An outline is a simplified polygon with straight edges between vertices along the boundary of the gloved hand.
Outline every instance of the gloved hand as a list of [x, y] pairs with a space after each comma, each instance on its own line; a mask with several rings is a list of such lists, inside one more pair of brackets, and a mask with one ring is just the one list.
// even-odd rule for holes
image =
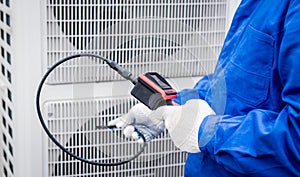
[[128, 113], [121, 117], [111, 121], [108, 124], [108, 126], [113, 126], [120, 127], [124, 128], [124, 135], [135, 139], [139, 139], [139, 133], [143, 134], [146, 140], [149, 141], [157, 137], [167, 128], [172, 140], [177, 147], [184, 151], [191, 152], [200, 152], [198, 144], [198, 131], [201, 124], [204, 118], [208, 115], [215, 114], [206, 101], [198, 99], [193, 99], [195, 100], [190, 100], [185, 104], [181, 106], [163, 106], [153, 111], [149, 109], [143, 104], [138, 104], [133, 107]]

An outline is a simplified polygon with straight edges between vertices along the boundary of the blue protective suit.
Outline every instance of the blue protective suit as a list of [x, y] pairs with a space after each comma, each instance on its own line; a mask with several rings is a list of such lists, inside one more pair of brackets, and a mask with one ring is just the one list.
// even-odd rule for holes
[[300, 176], [300, 0], [243, 0], [236, 12], [230, 29], [225, 40], [223, 48], [219, 57], [217, 66], [214, 73], [203, 78], [197, 83], [194, 89], [184, 90], [180, 92], [179, 96], [175, 101], [182, 104], [188, 100], [194, 98], [204, 99], [210, 104], [217, 114], [205, 118], [199, 130], [199, 145], [202, 153], [189, 154], [186, 162], [185, 175], [189, 177], [207, 176], [211, 177], [242, 176], [278, 176], [283, 177]]

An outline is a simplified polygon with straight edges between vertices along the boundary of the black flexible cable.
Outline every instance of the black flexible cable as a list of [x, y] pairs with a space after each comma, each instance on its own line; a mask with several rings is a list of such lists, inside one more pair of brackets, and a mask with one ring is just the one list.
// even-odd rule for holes
[[[37, 92], [36, 95], [36, 103], [37, 113], [42, 126], [48, 136], [59, 148], [72, 157], [83, 162], [93, 165], [106, 166], [115, 166], [124, 164], [129, 162], [133, 160], [139, 156], [144, 150], [147, 144], [146, 143], [145, 137], [141, 134], [140, 135], [144, 142], [142, 146], [140, 151], [139, 151], [133, 156], [125, 160], [118, 162], [111, 163], [107, 163], [92, 161], [82, 158], [74, 154], [67, 150], [64, 146], [59, 143], [51, 133], [47, 127], [43, 119], [43, 116], [40, 107], [40, 97], [43, 86], [46, 80], [52, 71], [59, 66], [65, 62], [76, 58], [83, 57], [94, 57], [104, 61], [106, 63], [120, 74], [118, 70], [120, 67], [119, 65], [112, 61], [98, 55], [90, 54], [75, 54], [62, 59], [49, 68], [42, 78], [38, 86]], [[121, 68], [121, 74], [122, 73], [126, 76], [125, 78], [129, 80], [135, 84], [135, 81], [132, 76], [130, 72], [129, 72], [123, 68]], [[117, 66], [118, 68], [115, 67]], [[106, 127], [109, 128], [111, 127]]]

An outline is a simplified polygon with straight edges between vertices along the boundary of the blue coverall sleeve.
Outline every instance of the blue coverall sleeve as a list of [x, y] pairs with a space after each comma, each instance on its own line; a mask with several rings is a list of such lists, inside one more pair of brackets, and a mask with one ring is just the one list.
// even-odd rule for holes
[[[278, 70], [279, 78], [278, 82], [282, 87], [282, 91], [281, 98], [285, 104], [281, 111], [277, 111], [262, 109], [254, 109], [250, 111], [246, 115], [236, 116], [227, 115], [206, 117], [199, 130], [199, 143], [202, 153], [207, 153], [212, 158], [220, 164], [227, 170], [239, 176], [300, 176], [300, 37], [300, 3], [293, 4], [295, 11], [290, 11], [287, 15], [285, 22], [285, 28], [282, 32], [282, 39], [278, 53]], [[211, 134], [211, 127], [215, 127], [213, 136], [209, 142], [202, 146], [201, 137], [205, 137], [207, 133]]]
[[206, 75], [199, 81], [197, 83], [194, 88], [190, 89], [185, 89], [178, 92], [178, 94], [177, 98], [173, 100], [175, 102], [181, 105], [186, 103], [188, 100], [193, 99], [204, 99], [204, 101], [210, 87], [210, 84], [209, 79], [210, 75]]

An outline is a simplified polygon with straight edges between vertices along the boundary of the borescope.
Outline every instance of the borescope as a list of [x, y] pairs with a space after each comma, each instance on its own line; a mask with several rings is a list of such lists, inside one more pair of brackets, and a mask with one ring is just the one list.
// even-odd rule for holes
[[[144, 141], [142, 148], [133, 156], [129, 157], [125, 160], [114, 162], [105, 162], [90, 160], [80, 157], [71, 152], [68, 148], [66, 148], [59, 142], [56, 139], [47, 127], [45, 122], [44, 122], [42, 113], [40, 107], [40, 97], [43, 86], [46, 80], [52, 71], [59, 66], [65, 62], [83, 57], [91, 57], [96, 58], [105, 62], [111, 68], [117, 72], [125, 79], [130, 81], [135, 85], [131, 91], [131, 95], [148, 107], [149, 109], [154, 110], [161, 106], [168, 105], [175, 105], [171, 100], [177, 97], [177, 93], [175, 89], [173, 89], [166, 79], [159, 74], [155, 72], [148, 72], [144, 74], [141, 74], [136, 78], [127, 70], [114, 61], [108, 59], [94, 54], [89, 54], [85, 53], [83, 54], [77, 54], [69, 56], [60, 60], [50, 67], [44, 75], [41, 80], [38, 86], [36, 97], [36, 104], [37, 112], [38, 116], [43, 128], [49, 137], [56, 145], [70, 156], [88, 164], [104, 166], [114, 166], [123, 164], [131, 161], [139, 156], [143, 152], [146, 145], [145, 139], [141, 133], [141, 137]], [[108, 128], [114, 128], [112, 127], [105, 127]]]

